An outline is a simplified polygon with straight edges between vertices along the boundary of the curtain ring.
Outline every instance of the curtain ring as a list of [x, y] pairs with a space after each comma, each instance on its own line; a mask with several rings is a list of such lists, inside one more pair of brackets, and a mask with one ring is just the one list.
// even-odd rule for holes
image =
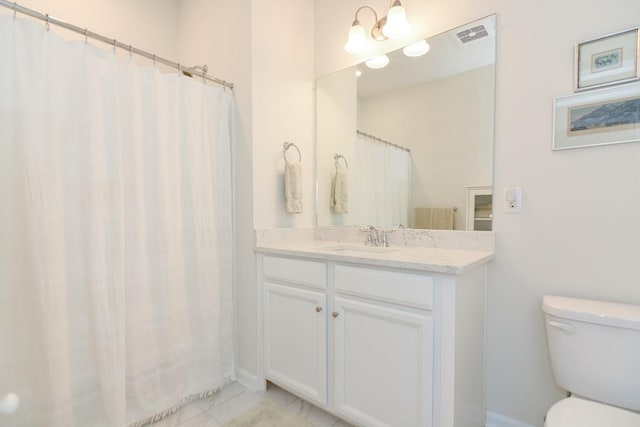
[[116, 50], [117, 46], [117, 42], [116, 39], [113, 39], [113, 53], [116, 54], [117, 48]]
[[45, 13], [46, 19], [45, 25], [46, 31], [49, 31], [50, 29], [50, 22], [49, 24], [50, 18], [48, 13]]
[[178, 63], [177, 66], [179, 72], [179, 76], [182, 76], [183, 72], [182, 71], [182, 67], [180, 63]]
[[86, 27], [84, 31], [85, 40], [85, 44], [88, 44], [88, 30]]
[[208, 66], [206, 64], [202, 66], [203, 73], [202, 75], [203, 79], [203, 83], [206, 83], [206, 75], [208, 70]]
[[132, 60], [132, 45], [129, 45], [129, 48], [130, 60]]
[[17, 2], [14, 2], [13, 7], [13, 16], [14, 20], [16, 20], [17, 10]]

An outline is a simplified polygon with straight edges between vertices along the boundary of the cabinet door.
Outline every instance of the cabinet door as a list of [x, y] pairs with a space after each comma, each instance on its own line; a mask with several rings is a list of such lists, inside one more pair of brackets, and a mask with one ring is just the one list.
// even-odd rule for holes
[[488, 231], [492, 231], [492, 219], [493, 215], [492, 196], [492, 186], [481, 186], [475, 187], [471, 186], [467, 188], [467, 219], [466, 230]]
[[266, 282], [264, 286], [264, 372], [266, 378], [275, 382], [309, 400], [326, 405], [327, 401], [326, 324], [326, 297], [323, 293]]
[[336, 297], [331, 320], [334, 328], [334, 369], [335, 411], [366, 426], [427, 427], [432, 426], [433, 327], [433, 319], [429, 316], [343, 298]]

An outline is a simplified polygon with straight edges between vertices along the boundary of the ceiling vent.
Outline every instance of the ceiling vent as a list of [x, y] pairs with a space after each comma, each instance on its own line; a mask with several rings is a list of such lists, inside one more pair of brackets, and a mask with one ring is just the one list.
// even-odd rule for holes
[[455, 33], [455, 39], [458, 44], [463, 45], [467, 45], [473, 42], [484, 38], [490, 36], [492, 36], [494, 32], [492, 26], [485, 20], [483, 20], [475, 23], [471, 26], [461, 29]]
[[479, 25], [456, 33], [456, 35], [462, 44], [466, 44], [484, 37], [487, 37], [489, 34], [485, 27], [483, 25]]

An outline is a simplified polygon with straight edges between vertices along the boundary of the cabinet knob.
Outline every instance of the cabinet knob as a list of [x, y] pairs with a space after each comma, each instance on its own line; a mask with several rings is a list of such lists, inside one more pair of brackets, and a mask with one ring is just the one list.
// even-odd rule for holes
[[322, 311], [322, 307], [318, 306], [316, 306], [315, 311], [319, 313], [320, 312]]
[[333, 317], [336, 318], [339, 316], [339, 313], [334, 311], [332, 314]]

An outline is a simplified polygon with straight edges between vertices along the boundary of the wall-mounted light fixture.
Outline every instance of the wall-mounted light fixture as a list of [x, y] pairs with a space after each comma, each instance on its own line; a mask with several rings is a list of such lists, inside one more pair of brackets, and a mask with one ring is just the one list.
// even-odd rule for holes
[[358, 14], [361, 10], [366, 9], [370, 10], [374, 13], [375, 23], [370, 32], [372, 40], [383, 41], [390, 38], [398, 38], [406, 35], [410, 32], [411, 28], [406, 19], [406, 13], [399, 0], [394, 0], [386, 16], [380, 19], [374, 9], [369, 6], [362, 6], [356, 10], [355, 18], [349, 31], [347, 42], [343, 48], [349, 53], [356, 54], [364, 53], [367, 49], [367, 39], [364, 28], [358, 19]]

